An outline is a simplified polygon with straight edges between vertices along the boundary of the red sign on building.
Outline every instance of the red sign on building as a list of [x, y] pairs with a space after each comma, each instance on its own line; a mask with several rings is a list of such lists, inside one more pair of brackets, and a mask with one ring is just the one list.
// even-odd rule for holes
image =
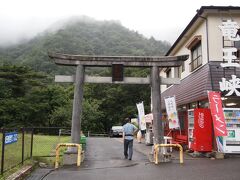
[[226, 125], [223, 112], [222, 106], [222, 102], [220, 92], [209, 91], [208, 94], [208, 95], [210, 106], [211, 113], [213, 121], [214, 129], [215, 136], [227, 136], [227, 132]]

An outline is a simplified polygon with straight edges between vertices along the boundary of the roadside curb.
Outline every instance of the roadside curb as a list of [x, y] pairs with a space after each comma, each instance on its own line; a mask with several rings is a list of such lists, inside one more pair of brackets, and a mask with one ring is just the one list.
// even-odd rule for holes
[[30, 165], [26, 166], [16, 172], [9, 176], [6, 180], [18, 180], [22, 179], [30, 173], [33, 169], [34, 165]]

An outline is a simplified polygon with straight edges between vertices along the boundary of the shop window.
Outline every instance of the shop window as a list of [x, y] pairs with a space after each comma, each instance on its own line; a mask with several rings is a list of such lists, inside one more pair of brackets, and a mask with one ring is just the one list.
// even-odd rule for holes
[[178, 106], [177, 110], [180, 111], [186, 111], [187, 110], [187, 106], [185, 105], [181, 105], [183, 106]]
[[192, 71], [196, 69], [202, 65], [202, 50], [201, 41], [199, 41], [196, 45], [192, 47], [191, 52], [191, 57], [190, 70]]
[[201, 108], [209, 108], [209, 101], [207, 100], [202, 100], [204, 101], [199, 101], [198, 103], [198, 107]]
[[187, 114], [186, 105], [178, 107], [178, 115], [180, 128], [181, 130], [185, 130], [186, 126], [185, 121], [187, 118]]
[[177, 117], [179, 117], [179, 121], [180, 129], [183, 130], [185, 129], [185, 125], [184, 121], [185, 117], [183, 114], [181, 114]]
[[192, 109], [198, 108], [198, 106], [197, 102], [192, 102], [194, 103], [190, 103], [189, 108]]

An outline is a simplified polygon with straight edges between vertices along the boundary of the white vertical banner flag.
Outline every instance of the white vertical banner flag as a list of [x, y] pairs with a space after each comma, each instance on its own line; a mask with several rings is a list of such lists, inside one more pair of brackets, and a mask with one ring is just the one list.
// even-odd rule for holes
[[166, 97], [165, 100], [166, 111], [168, 116], [169, 125], [169, 129], [173, 129], [180, 128], [179, 123], [179, 121], [176, 107], [176, 103], [175, 96], [171, 96], [173, 97]]
[[136, 104], [138, 111], [139, 122], [139, 126], [141, 130], [146, 130], [146, 129], [145, 114], [143, 102]]

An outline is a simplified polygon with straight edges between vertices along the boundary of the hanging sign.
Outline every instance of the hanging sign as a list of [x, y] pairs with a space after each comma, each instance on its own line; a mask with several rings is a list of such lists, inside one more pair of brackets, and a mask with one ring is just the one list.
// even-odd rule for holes
[[[240, 29], [237, 23], [233, 21], [229, 20], [225, 21], [227, 22], [222, 22], [222, 25], [218, 27], [220, 28], [222, 32], [222, 36], [227, 37], [231, 41], [240, 41]], [[238, 96], [240, 96], [240, 91], [239, 93], [240, 87], [240, 79], [235, 76], [237, 75], [232, 75], [232, 79], [228, 80], [225, 79], [227, 78], [222, 78], [222, 80], [220, 83], [219, 81], [220, 89], [223, 93], [224, 91], [229, 92], [224, 96], [229, 96], [234, 94], [234, 93]], [[223, 59], [227, 61], [227, 63], [222, 63], [220, 64], [222, 68], [229, 67], [240, 67], [240, 64], [235, 62], [235, 60], [238, 58], [233, 54], [237, 52], [237, 48], [233, 47], [226, 47], [228, 48], [223, 48], [223, 52], [224, 54]]]
[[222, 107], [222, 102], [220, 92], [209, 91], [208, 94], [209, 101], [211, 113], [213, 121], [214, 131], [216, 137], [219, 136], [227, 136], [227, 132], [225, 120]]
[[171, 96], [173, 97], [166, 97], [165, 100], [166, 111], [168, 116], [169, 125], [169, 129], [173, 129], [180, 128], [179, 123], [179, 121], [176, 107], [176, 103], [175, 96]]
[[146, 129], [145, 114], [143, 102], [136, 104], [138, 110], [139, 124], [141, 130], [146, 130]]

